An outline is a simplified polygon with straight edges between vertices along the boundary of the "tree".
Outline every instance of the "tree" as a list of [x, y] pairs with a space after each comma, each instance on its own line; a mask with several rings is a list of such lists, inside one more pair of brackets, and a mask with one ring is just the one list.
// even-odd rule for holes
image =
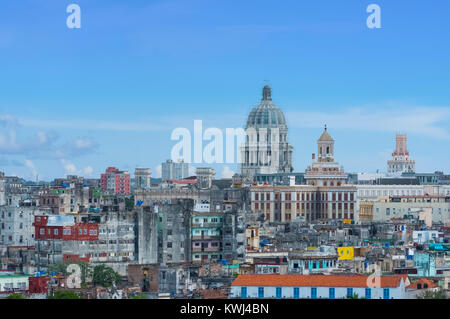
[[48, 267], [48, 271], [47, 271], [49, 275], [53, 272], [56, 275], [61, 275], [66, 276], [68, 275], [67, 270], [67, 268], [68, 264], [63, 262], [59, 263], [53, 264]]
[[21, 294], [17, 293], [13, 293], [11, 294], [4, 299], [25, 299], [25, 297]]
[[80, 260], [81, 261], [76, 261], [75, 263], [79, 265], [81, 270], [81, 278], [82, 284], [85, 284], [88, 277], [89, 278], [92, 276], [93, 272], [92, 266], [88, 263]]
[[126, 210], [128, 211], [132, 211], [134, 207], [134, 197], [133, 195], [129, 198], [125, 198], [125, 202]]
[[93, 280], [94, 284], [103, 286], [104, 287], [108, 287], [112, 285], [114, 283], [119, 283], [122, 279], [120, 275], [111, 268], [104, 265], [99, 265], [95, 267], [94, 266], [93, 275]]
[[61, 290], [54, 292], [53, 296], [50, 296], [49, 299], [81, 299], [81, 295], [77, 293], [69, 291]]
[[442, 290], [432, 291], [433, 290], [429, 290], [425, 291], [416, 298], [419, 299], [447, 299], [447, 298], [445, 294]]
[[70, 275], [67, 270], [67, 267], [71, 264], [76, 264], [80, 267], [81, 277], [81, 283], [85, 283], [87, 279], [91, 276], [92, 276], [92, 266], [88, 263], [84, 261], [80, 260], [70, 260], [72, 261], [63, 262], [51, 265], [48, 268], [48, 272], [49, 276], [53, 271], [56, 275], [61, 275], [66, 276]]

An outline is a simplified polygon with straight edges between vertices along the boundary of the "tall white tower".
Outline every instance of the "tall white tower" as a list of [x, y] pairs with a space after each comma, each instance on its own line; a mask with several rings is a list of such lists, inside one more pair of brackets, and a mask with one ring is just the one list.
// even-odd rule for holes
[[305, 176], [308, 185], [323, 187], [332, 186], [330, 187], [340, 186], [346, 182], [348, 176], [344, 171], [343, 166], [339, 167], [339, 163], [334, 161], [334, 139], [329, 134], [325, 125], [324, 131], [317, 142], [318, 150], [317, 161], [315, 161], [315, 153], [312, 157], [313, 161], [312, 166], [308, 166]]
[[415, 172], [415, 161], [409, 158], [410, 153], [407, 149], [407, 134], [396, 134], [396, 150], [392, 153], [393, 159], [387, 161], [388, 174], [389, 173], [393, 174], [406, 172], [411, 173]]
[[283, 112], [272, 102], [271, 89], [267, 84], [263, 89], [261, 102], [249, 114], [246, 126], [246, 139], [245, 143], [241, 148], [241, 156], [242, 160], [241, 169], [241, 174], [246, 177], [251, 177], [258, 173], [266, 174], [279, 173], [288, 173], [292, 172], [292, 145], [287, 142], [287, 136], [288, 130]]

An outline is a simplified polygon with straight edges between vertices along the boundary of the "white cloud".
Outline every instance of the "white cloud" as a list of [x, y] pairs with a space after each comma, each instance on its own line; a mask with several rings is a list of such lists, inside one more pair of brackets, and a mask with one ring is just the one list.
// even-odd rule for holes
[[93, 172], [93, 168], [90, 166], [86, 166], [83, 170], [84, 176], [92, 176]]
[[[0, 152], [4, 154], [19, 155], [23, 155], [29, 158], [38, 159], [36, 158], [57, 159], [80, 156], [94, 152], [98, 149], [98, 144], [92, 139], [88, 137], [81, 137], [64, 142], [59, 142], [59, 134], [52, 130], [48, 131], [39, 130], [30, 136], [27, 136], [22, 132], [24, 127], [20, 125], [19, 121], [13, 116], [9, 114], [0, 115]], [[21, 136], [20, 140], [17, 136]], [[45, 126], [47, 128], [52, 126]]]
[[87, 177], [92, 176], [94, 170], [91, 166], [87, 166], [81, 169], [77, 169], [77, 167], [70, 161], [63, 159], [62, 158], [61, 162], [64, 168], [66, 176], [67, 175], [80, 175], [85, 176]]
[[448, 124], [443, 122], [450, 121], [450, 107], [408, 107], [402, 106], [389, 109], [385, 107], [367, 106], [369, 107], [352, 108], [348, 108], [338, 112], [286, 112], [289, 126], [301, 128], [307, 127], [319, 127], [325, 124], [329, 127], [340, 129], [352, 129], [370, 131], [400, 132], [411, 133], [415, 133], [434, 138], [450, 140], [450, 132]]
[[77, 170], [75, 165], [72, 162], [62, 159], [61, 162], [63, 165], [65, 172], [65, 174], [72, 175], [76, 174]]
[[39, 175], [35, 166], [33, 162], [32, 161], [27, 159], [26, 161], [25, 159], [25, 165], [30, 169], [33, 180], [37, 179]]
[[223, 179], [224, 178], [230, 178], [236, 173], [232, 170], [231, 170], [229, 166], [223, 166], [222, 175], [221, 173]]

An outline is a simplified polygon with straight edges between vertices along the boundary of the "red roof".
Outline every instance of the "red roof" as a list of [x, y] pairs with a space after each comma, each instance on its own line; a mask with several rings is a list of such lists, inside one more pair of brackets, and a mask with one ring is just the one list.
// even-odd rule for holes
[[[434, 288], [438, 287], [431, 281], [425, 278], [422, 278], [417, 281], [414, 282], [405, 288], [412, 289], [418, 289], [417, 285], [420, 284], [421, 284], [421, 289]], [[427, 288], [424, 287], [425, 283], [427, 286]]]
[[[240, 275], [233, 281], [232, 286], [284, 286], [307, 287], [368, 287], [367, 282], [368, 276], [358, 275], [290, 275], [268, 274], [253, 274], [249, 275]], [[386, 288], [394, 288], [399, 287], [402, 279], [400, 276], [381, 276], [381, 287]]]

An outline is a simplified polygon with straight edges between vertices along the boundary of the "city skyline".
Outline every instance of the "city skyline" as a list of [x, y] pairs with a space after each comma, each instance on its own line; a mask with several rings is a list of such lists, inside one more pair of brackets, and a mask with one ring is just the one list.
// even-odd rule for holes
[[[418, 3], [378, 1], [382, 11], [382, 29], [370, 30], [365, 26], [367, 1], [304, 3], [288, 1], [282, 5], [269, 1], [256, 4], [233, 2], [136, 1], [126, 5], [118, 1], [77, 1], [82, 9], [82, 29], [72, 31], [65, 26], [66, 4], [50, 1], [43, 5], [30, 0], [21, 5], [11, 2], [5, 4], [0, 19], [0, 56], [3, 62], [0, 78], [0, 166], [7, 175], [17, 175], [33, 181], [38, 173], [39, 179], [48, 180], [70, 173], [98, 178], [108, 165], [133, 172], [135, 167], [150, 167], [154, 177], [158, 177], [160, 164], [170, 157], [170, 149], [176, 143], [170, 140], [170, 132], [177, 127], [192, 129], [194, 120], [202, 120], [205, 127], [229, 128], [244, 127], [248, 113], [259, 101], [261, 88], [268, 83], [272, 87], [274, 101], [285, 113], [289, 131], [288, 139], [293, 146], [293, 167], [296, 172], [303, 172], [310, 163], [315, 144], [325, 123], [336, 142], [336, 158], [348, 172], [365, 172], [386, 171], [386, 162], [395, 148], [395, 133], [408, 133], [408, 146], [418, 172], [450, 171], [448, 142], [450, 138], [450, 111], [448, 85], [448, 58], [450, 45], [445, 41], [450, 22], [443, 16], [450, 4], [438, 1], [433, 8]], [[237, 165], [206, 165], [216, 169], [218, 177], [240, 171]]]
[[141, 298], [167, 314], [217, 317], [253, 315], [280, 315], [289, 303], [298, 310], [299, 304], [330, 300], [375, 299], [392, 306], [396, 300], [450, 299], [450, 77], [450, 1], [372, 0], [261, 0], [257, 1], [219, 0], [26, 0], [5, 2], [0, 5], [0, 300], [21, 311], [11, 300], [91, 300], [113, 299], [118, 304]]

